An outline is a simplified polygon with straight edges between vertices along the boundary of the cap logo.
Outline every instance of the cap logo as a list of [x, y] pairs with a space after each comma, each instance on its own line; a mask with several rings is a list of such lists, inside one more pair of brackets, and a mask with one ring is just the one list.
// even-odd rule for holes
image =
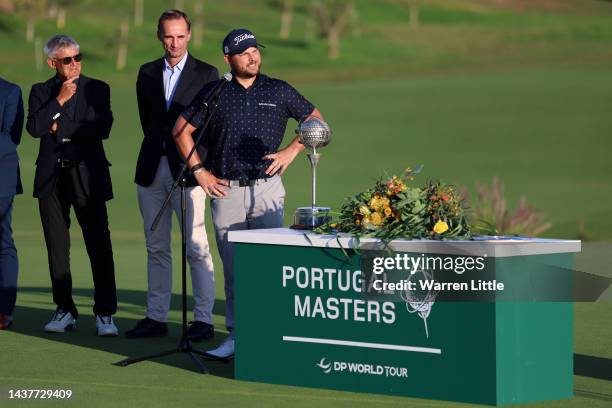
[[228, 46], [224, 46], [224, 53], [227, 53], [225, 54], [229, 53], [229, 48]]
[[254, 35], [249, 33], [245, 33], [235, 37], [234, 40], [234, 46], [236, 46], [241, 42], [248, 39], [255, 39], [255, 37]]

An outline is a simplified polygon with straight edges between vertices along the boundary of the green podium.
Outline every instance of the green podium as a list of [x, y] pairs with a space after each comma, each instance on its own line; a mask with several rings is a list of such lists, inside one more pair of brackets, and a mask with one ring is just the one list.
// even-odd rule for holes
[[[343, 250], [356, 245], [354, 239], [312, 235], [287, 229], [231, 231], [229, 239], [235, 243], [235, 310], [236, 332], [235, 377], [241, 380], [465, 402], [499, 405], [571, 398], [573, 394], [573, 305], [571, 301], [530, 301], [434, 302], [426, 317], [412, 310], [406, 302], [367, 299], [357, 290], [361, 264], [359, 254], [348, 250], [349, 260]], [[571, 283], [574, 253], [581, 251], [580, 241], [532, 239], [516, 241], [392, 241], [393, 251], [420, 255], [483, 256], [494, 276], [506, 281], [510, 290], [515, 290], [534, 280]], [[376, 244], [375, 240], [362, 239], [358, 245]]]

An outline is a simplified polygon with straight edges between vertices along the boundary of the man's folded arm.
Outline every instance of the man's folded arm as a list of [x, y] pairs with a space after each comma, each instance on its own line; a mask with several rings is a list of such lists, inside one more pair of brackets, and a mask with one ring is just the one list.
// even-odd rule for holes
[[34, 85], [30, 93], [29, 98], [28, 115], [26, 124], [26, 128], [30, 135], [36, 138], [40, 138], [50, 134], [52, 125], [59, 117], [63, 116], [65, 111], [63, 106], [60, 105], [56, 98], [52, 98], [46, 103], [42, 100], [36, 85]]
[[104, 83], [96, 93], [96, 100], [91, 104], [94, 111], [94, 118], [87, 120], [72, 120], [66, 115], [62, 115], [58, 120], [58, 125], [57, 134], [58, 140], [69, 139], [74, 143], [93, 143], [101, 141], [109, 137], [112, 126], [114, 120], [110, 104], [110, 87]]

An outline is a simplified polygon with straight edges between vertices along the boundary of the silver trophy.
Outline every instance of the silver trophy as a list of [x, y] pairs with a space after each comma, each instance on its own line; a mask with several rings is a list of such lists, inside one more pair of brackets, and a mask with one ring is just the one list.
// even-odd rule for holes
[[314, 228], [330, 220], [330, 207], [318, 207], [316, 204], [316, 168], [320, 158], [320, 154], [316, 150], [329, 144], [331, 135], [331, 131], [327, 123], [317, 118], [313, 118], [304, 122], [300, 122], [296, 131], [300, 142], [307, 147], [311, 151], [307, 155], [312, 171], [312, 205], [309, 207], [298, 207], [294, 215], [294, 225], [301, 228], [310, 229]]

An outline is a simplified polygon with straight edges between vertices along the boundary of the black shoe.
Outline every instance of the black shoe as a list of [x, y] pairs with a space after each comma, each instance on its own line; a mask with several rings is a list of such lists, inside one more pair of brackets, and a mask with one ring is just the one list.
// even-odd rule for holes
[[214, 336], [214, 329], [212, 325], [204, 322], [199, 321], [195, 321], [191, 323], [188, 329], [187, 335], [190, 340], [195, 342], [199, 342], [199, 341], [212, 339]]
[[128, 338], [160, 337], [168, 335], [168, 329], [166, 323], [160, 322], [146, 317], [139, 321], [134, 329], [128, 331], [124, 334]]

